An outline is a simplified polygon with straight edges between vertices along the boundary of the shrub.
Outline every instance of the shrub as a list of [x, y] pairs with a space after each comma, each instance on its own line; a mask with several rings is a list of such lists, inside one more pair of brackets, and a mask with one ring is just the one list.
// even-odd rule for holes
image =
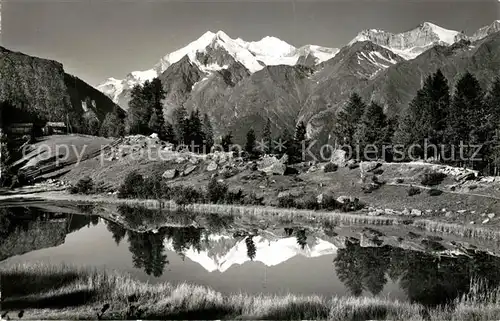
[[324, 168], [324, 171], [325, 173], [334, 172], [338, 170], [338, 165], [330, 162], [331, 163], [326, 164]]
[[429, 186], [433, 186], [438, 185], [443, 181], [446, 176], [446, 174], [438, 172], [430, 172], [432, 173], [427, 173], [423, 175], [421, 182], [422, 185]]
[[363, 209], [365, 205], [359, 200], [359, 199], [355, 198], [351, 201], [352, 200], [345, 200], [341, 207], [341, 209], [343, 212], [347, 212], [356, 211]]
[[212, 178], [209, 183], [208, 185], [207, 192], [208, 202], [216, 204], [222, 202], [225, 200], [227, 192], [228, 192], [228, 187], [226, 184], [218, 182], [215, 178]]
[[408, 190], [407, 192], [410, 197], [421, 193], [421, 190], [418, 188], [411, 186]]
[[144, 180], [142, 175], [134, 171], [130, 173], [126, 176], [124, 181], [120, 187], [118, 193], [118, 198], [138, 198], [143, 196], [143, 192]]
[[225, 196], [224, 199], [224, 203], [227, 204], [241, 204], [242, 202], [243, 196], [243, 192], [240, 190], [236, 191], [228, 191]]
[[430, 189], [428, 192], [429, 195], [432, 196], [438, 196], [442, 194], [443, 192], [441, 190], [435, 189]]
[[168, 189], [168, 198], [174, 201], [179, 205], [184, 205], [196, 203], [201, 203], [205, 202], [205, 196], [203, 192], [198, 190], [193, 187], [175, 186]]
[[319, 205], [317, 199], [314, 197], [310, 195], [301, 198], [296, 201], [296, 206], [298, 209], [317, 210], [319, 209]]
[[375, 169], [373, 172], [375, 175], [380, 175], [384, 173], [384, 170], [380, 168]]
[[154, 175], [144, 179], [143, 187], [142, 188], [140, 192], [140, 196], [144, 198], [153, 199], [159, 199], [163, 197], [164, 196], [163, 189], [162, 179], [161, 176], [155, 175]]
[[70, 193], [75, 194], [90, 194], [94, 192], [94, 185], [93, 180], [88, 176], [84, 176], [86, 177], [81, 178], [77, 183], [70, 188]]
[[400, 178], [398, 178], [397, 180], [396, 178], [396, 183], [399, 184], [400, 184], [404, 183], [404, 179]]
[[469, 190], [474, 190], [478, 188], [478, 185], [473, 184], [475, 185], [471, 185], [467, 188], [469, 188]]
[[332, 195], [327, 195], [323, 197], [323, 200], [321, 204], [321, 209], [331, 211], [339, 209], [343, 208], [342, 207], [342, 203], [338, 202]]
[[278, 200], [278, 206], [282, 208], [292, 208], [296, 207], [296, 203], [294, 198], [290, 195], [286, 195], [288, 196], [280, 197]]

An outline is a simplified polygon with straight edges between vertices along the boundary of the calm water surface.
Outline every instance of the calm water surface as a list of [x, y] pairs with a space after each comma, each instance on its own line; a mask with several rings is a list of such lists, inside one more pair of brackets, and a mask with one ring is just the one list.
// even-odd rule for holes
[[227, 232], [224, 228], [194, 227], [170, 227], [147, 233], [136, 233], [98, 217], [73, 214], [55, 213], [33, 208], [11, 208], [0, 210], [0, 264], [35, 262], [45, 262], [53, 264], [67, 264], [119, 270], [131, 274], [134, 278], [152, 283], [163, 282], [179, 283], [186, 282], [209, 286], [224, 293], [294, 293], [298, 294], [383, 296], [391, 298], [414, 301], [429, 305], [443, 303], [466, 291], [471, 277], [480, 276], [495, 284], [500, 283], [500, 259], [480, 253], [472, 257], [446, 258], [420, 252], [415, 252], [389, 247], [361, 247], [357, 242], [347, 243], [346, 248], [337, 248], [333, 243], [310, 232], [296, 227], [252, 236], [242, 236]]

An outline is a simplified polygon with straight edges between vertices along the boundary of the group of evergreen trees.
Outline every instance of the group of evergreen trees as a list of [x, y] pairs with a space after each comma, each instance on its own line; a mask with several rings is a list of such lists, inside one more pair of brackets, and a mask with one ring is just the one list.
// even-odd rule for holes
[[126, 121], [126, 132], [129, 134], [138, 134], [149, 135], [155, 132], [161, 140], [167, 141], [176, 144], [186, 145], [188, 147], [196, 146], [193, 151], [200, 152], [210, 150], [214, 144], [214, 138], [213, 129], [207, 114], [201, 115], [198, 110], [192, 111], [189, 115], [186, 109], [182, 106], [174, 110], [173, 115], [173, 123], [169, 123], [165, 121], [162, 101], [166, 94], [159, 79], [156, 78], [151, 81], [146, 81], [142, 86], [136, 85], [131, 92], [131, 98], [129, 105], [128, 117]]
[[[466, 166], [487, 172], [489, 174], [496, 174], [500, 165], [500, 154], [498, 150], [500, 137], [497, 133], [500, 125], [500, 77], [495, 80], [489, 90], [485, 94], [476, 78], [471, 73], [466, 73], [460, 78], [451, 93], [448, 82], [439, 69], [433, 74], [427, 77], [406, 110], [397, 121], [387, 118], [382, 107], [373, 101], [367, 106], [358, 94], [353, 93], [347, 105], [338, 115], [334, 133], [338, 143], [354, 153], [359, 150], [358, 154], [350, 154], [359, 158], [384, 157], [388, 160], [395, 160], [398, 154], [398, 160], [421, 159], [431, 159], [455, 166]], [[370, 149], [365, 147], [369, 144], [373, 145]]]
[[278, 137], [272, 138], [270, 119], [267, 119], [262, 135], [258, 142], [256, 136], [254, 129], [250, 129], [247, 134], [246, 141], [244, 148], [245, 152], [249, 155], [250, 158], [257, 158], [260, 156], [265, 154], [288, 155], [290, 164], [297, 163], [303, 161], [302, 150], [302, 146], [307, 143], [306, 134], [306, 127], [304, 122], [300, 121], [297, 125], [293, 136], [287, 131], [286, 127]]

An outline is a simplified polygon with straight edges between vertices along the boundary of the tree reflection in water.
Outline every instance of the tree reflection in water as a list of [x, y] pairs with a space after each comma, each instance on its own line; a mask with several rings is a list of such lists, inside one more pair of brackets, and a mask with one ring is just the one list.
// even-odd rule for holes
[[416, 302], [430, 306], [448, 303], [468, 291], [471, 278], [478, 278], [486, 280], [489, 286], [500, 286], [500, 259], [483, 253], [474, 254], [472, 258], [463, 255], [456, 258], [444, 257], [416, 251], [406, 251], [402, 249], [387, 246], [374, 248], [362, 247], [357, 243], [346, 242], [346, 249], [339, 249], [334, 262], [335, 269], [339, 278], [354, 296], [360, 296], [365, 290], [375, 295], [380, 293], [387, 282], [387, 275], [393, 282], [399, 282], [399, 286], [404, 290], [411, 302]]

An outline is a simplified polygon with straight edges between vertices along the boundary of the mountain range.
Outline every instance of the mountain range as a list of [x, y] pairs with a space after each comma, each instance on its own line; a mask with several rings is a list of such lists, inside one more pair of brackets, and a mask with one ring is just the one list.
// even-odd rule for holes
[[398, 114], [404, 109], [420, 86], [422, 79], [440, 67], [452, 85], [465, 70], [474, 73], [485, 87], [497, 73], [500, 61], [499, 55], [500, 21], [496, 21], [469, 36], [462, 32], [446, 29], [426, 21], [412, 30], [396, 34], [376, 29], [362, 30], [350, 43], [339, 49], [309, 45], [297, 48], [277, 38], [267, 37], [255, 42], [248, 42], [239, 38], [233, 39], [223, 32], [208, 32], [187, 46], [165, 56], [150, 70], [130, 72], [123, 80], [110, 78], [97, 87], [123, 108], [127, 109], [131, 88], [155, 77], [159, 77], [167, 94], [164, 104], [167, 121], [171, 118], [173, 109], [182, 105], [189, 109], [198, 109], [211, 117], [216, 133], [220, 135], [232, 130], [236, 142], [242, 142], [248, 129], [253, 128], [259, 136], [267, 119], [271, 120], [273, 134], [277, 133], [285, 128], [292, 132], [297, 122], [302, 121], [306, 122], [309, 137], [326, 139], [335, 120], [335, 114], [353, 91], [360, 93], [365, 100], [375, 99], [384, 104], [388, 113]]

